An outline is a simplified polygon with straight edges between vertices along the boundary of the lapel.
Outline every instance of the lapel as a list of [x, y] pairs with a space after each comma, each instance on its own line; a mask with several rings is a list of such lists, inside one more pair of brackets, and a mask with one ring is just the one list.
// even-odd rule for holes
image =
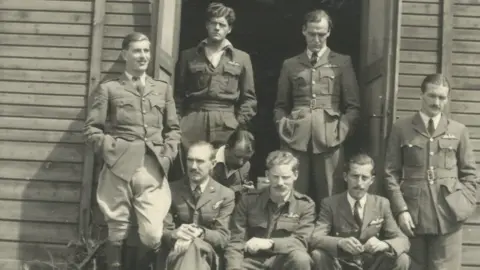
[[424, 123], [421, 117], [419, 112], [418, 112], [413, 116], [412, 121], [412, 125], [414, 130], [415, 130], [422, 135], [426, 137], [430, 137], [429, 136]]
[[335, 56], [335, 54], [332, 54], [330, 49], [327, 47], [324, 53], [321, 55], [316, 64], [314, 67], [316, 68], [320, 66], [324, 65], [332, 61], [332, 60]]
[[180, 195], [185, 201], [190, 208], [195, 209], [195, 205], [193, 201], [193, 198], [191, 188], [187, 178], [184, 179], [179, 181], [183, 181], [184, 182], [182, 186], [181, 184], [181, 189], [179, 190], [180, 194]]
[[217, 189], [214, 181], [211, 177], [205, 189], [201, 195], [195, 207], [196, 210], [200, 209], [203, 206], [212, 200], [213, 197], [214, 199], [214, 193], [215, 193]]
[[347, 196], [347, 192], [344, 192], [339, 198], [340, 198], [340, 200], [338, 204], [338, 209], [340, 213], [344, 218], [353, 228], [358, 227], [358, 226], [353, 216], [352, 209], [348, 201]]
[[123, 74], [119, 77], [119, 81], [121, 85], [122, 85], [125, 90], [137, 96], [140, 96], [140, 94], [135, 87], [132, 82], [126, 75], [125, 73], [121, 73]]
[[147, 75], [145, 81], [145, 86], [143, 96], [146, 96], [151, 93], [155, 89], [155, 85], [154, 81], [151, 77]]
[[442, 135], [446, 133], [448, 129], [448, 120], [446, 116], [442, 113], [442, 115], [438, 125], [432, 137], [434, 137], [434, 138]]
[[365, 204], [363, 213], [364, 213], [361, 231], [361, 237], [365, 230], [368, 226], [371, 221], [378, 216], [377, 209], [376, 201], [372, 195], [368, 194], [366, 195], [367, 199]]
[[306, 49], [302, 54], [298, 55], [297, 58], [300, 64], [304, 65], [308, 67], [312, 67], [311, 62], [310, 64], [310, 59], [308, 57]]

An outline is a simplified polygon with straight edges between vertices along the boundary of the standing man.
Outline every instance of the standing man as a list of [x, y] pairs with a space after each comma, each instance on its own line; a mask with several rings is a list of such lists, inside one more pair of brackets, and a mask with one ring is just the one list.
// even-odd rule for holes
[[229, 137], [226, 144], [222, 146], [217, 150], [215, 159], [216, 163], [214, 167], [212, 175], [214, 179], [223, 185], [232, 189], [235, 193], [236, 200], [237, 202], [243, 192], [249, 189], [254, 189], [254, 185], [249, 179], [250, 163], [249, 161], [253, 154], [255, 141], [253, 135], [249, 132], [238, 127]]
[[234, 206], [234, 195], [233, 191], [217, 182], [209, 176], [213, 168], [215, 152], [212, 146], [205, 142], [194, 143], [189, 149], [187, 156], [187, 177], [180, 181], [176, 181], [171, 184], [172, 196], [172, 205], [165, 221], [165, 227], [164, 240], [169, 251], [166, 270], [187, 270], [194, 269], [201, 270], [220, 269], [217, 253], [222, 252], [227, 245], [230, 235], [228, 225]]
[[410, 237], [411, 245], [410, 255], [414, 261], [420, 264], [420, 270], [461, 269], [462, 237], [462, 225], [476, 208], [476, 166], [472, 146], [469, 137], [467, 128], [462, 124], [448, 118], [442, 112], [448, 100], [450, 86], [445, 76], [438, 74], [427, 75], [422, 83], [421, 88], [421, 97], [422, 105], [419, 112], [410, 117], [397, 121], [393, 127], [389, 139], [386, 156], [385, 173], [385, 181], [387, 193], [391, 202], [394, 215], [398, 218], [398, 223], [405, 234]]
[[368, 189], [375, 180], [374, 171], [374, 160], [366, 154], [359, 154], [352, 157], [346, 167], [344, 177], [348, 187], [348, 191], [323, 199], [314, 232], [311, 239], [312, 257], [315, 263], [315, 269], [320, 270], [361, 269], [378, 270], [408, 270], [410, 265], [410, 259], [406, 253], [410, 246], [408, 239], [400, 230], [392, 214], [389, 201], [385, 198], [379, 196], [368, 194]]
[[281, 143], [284, 148], [291, 150], [300, 162], [298, 179], [295, 184], [295, 188], [298, 192], [311, 195], [318, 207], [322, 199], [345, 189], [345, 185], [342, 179], [343, 151], [342, 144], [352, 131], [359, 117], [359, 90], [350, 57], [334, 52], [327, 47], [327, 40], [333, 28], [330, 16], [324, 10], [316, 10], [306, 14], [302, 31], [307, 44], [306, 52], [284, 61], [279, 80], [277, 97], [274, 113], [275, 120], [278, 125]]
[[307, 252], [307, 243], [313, 230], [315, 217], [315, 206], [312, 200], [308, 197], [295, 191], [293, 187], [298, 175], [298, 161], [291, 153], [284, 151], [273, 151], [267, 158], [266, 164], [267, 170], [266, 174], [271, 183], [269, 187], [261, 190], [253, 190], [243, 196], [234, 211], [230, 225], [231, 239], [225, 253], [226, 265], [226, 270], [255, 270], [259, 269], [280, 270], [311, 270], [311, 259]]
[[[168, 82], [155, 80], [145, 74], [150, 60], [150, 40], [142, 33], [131, 33], [125, 37], [122, 43], [122, 55], [126, 62], [125, 71], [120, 77], [100, 84], [93, 94], [93, 103], [85, 123], [84, 133], [87, 143], [103, 158], [104, 164], [99, 176], [99, 182], [97, 192], [97, 201], [100, 209], [103, 213], [108, 227], [107, 262], [110, 269], [121, 269], [121, 255], [122, 241], [127, 238], [133, 208], [136, 214], [141, 242], [155, 251], [160, 245], [163, 232], [163, 219], [167, 215], [171, 200], [170, 189], [165, 177], [176, 154], [180, 138], [180, 132], [172, 90]], [[105, 130], [107, 118], [111, 125], [108, 134]]]
[[209, 36], [195, 47], [182, 52], [177, 66], [178, 70], [176, 75], [177, 81], [175, 87], [175, 98], [178, 114], [181, 119], [182, 141], [183, 146], [188, 149], [192, 142], [202, 140], [212, 143], [225, 144], [226, 140], [238, 125], [247, 126], [252, 118], [256, 113], [256, 97], [254, 87], [253, 71], [250, 56], [246, 53], [233, 47], [226, 37], [232, 30], [232, 26], [235, 20], [235, 13], [233, 9], [220, 3], [211, 3], [208, 7], [206, 13], [206, 28]]

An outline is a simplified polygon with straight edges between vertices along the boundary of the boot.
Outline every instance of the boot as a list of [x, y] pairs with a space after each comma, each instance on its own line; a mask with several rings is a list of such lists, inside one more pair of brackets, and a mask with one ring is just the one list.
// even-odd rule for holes
[[121, 270], [122, 268], [122, 243], [120, 240], [119, 242], [113, 241], [108, 241], [106, 244], [105, 249], [107, 268], [107, 270]]

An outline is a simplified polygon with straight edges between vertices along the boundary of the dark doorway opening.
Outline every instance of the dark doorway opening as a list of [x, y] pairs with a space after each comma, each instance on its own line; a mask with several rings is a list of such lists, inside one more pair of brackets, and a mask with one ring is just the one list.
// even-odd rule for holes
[[[246, 51], [252, 58], [258, 102], [258, 112], [253, 123], [253, 132], [256, 138], [256, 152], [251, 162], [252, 168], [251, 175], [253, 179], [264, 175], [265, 167], [264, 162], [268, 153], [278, 148], [279, 142], [273, 121], [273, 108], [276, 97], [277, 81], [282, 63], [286, 59], [302, 52], [305, 48], [304, 38], [301, 32], [302, 22], [304, 14], [313, 9], [320, 8], [329, 12], [334, 22], [334, 28], [327, 45], [333, 50], [351, 56], [358, 78], [360, 51], [361, 1], [356, 0], [230, 0], [219, 1], [235, 9], [237, 19], [228, 38], [236, 48]], [[204, 20], [204, 12], [211, 0], [183, 0], [180, 42], [180, 51], [197, 45], [206, 35]], [[347, 152], [355, 150], [355, 135], [346, 146]]]

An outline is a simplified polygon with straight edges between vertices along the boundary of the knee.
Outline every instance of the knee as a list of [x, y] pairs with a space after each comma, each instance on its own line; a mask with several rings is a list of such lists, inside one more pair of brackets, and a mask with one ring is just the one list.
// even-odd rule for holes
[[395, 269], [402, 270], [406, 270], [410, 269], [411, 261], [409, 256], [405, 253], [402, 253], [396, 260], [395, 265]]
[[311, 258], [307, 252], [305, 251], [296, 250], [289, 253], [287, 259], [291, 265], [298, 269], [310, 269], [311, 264], [312, 262]]
[[140, 233], [139, 234], [140, 241], [146, 246], [153, 249], [157, 250], [160, 247], [163, 234], [163, 233], [164, 232], [156, 230], [158, 231], [147, 231]]
[[311, 257], [313, 261], [314, 269], [330, 269], [330, 265], [334, 264], [333, 263], [333, 257], [325, 251], [320, 249], [316, 249], [311, 252]]

